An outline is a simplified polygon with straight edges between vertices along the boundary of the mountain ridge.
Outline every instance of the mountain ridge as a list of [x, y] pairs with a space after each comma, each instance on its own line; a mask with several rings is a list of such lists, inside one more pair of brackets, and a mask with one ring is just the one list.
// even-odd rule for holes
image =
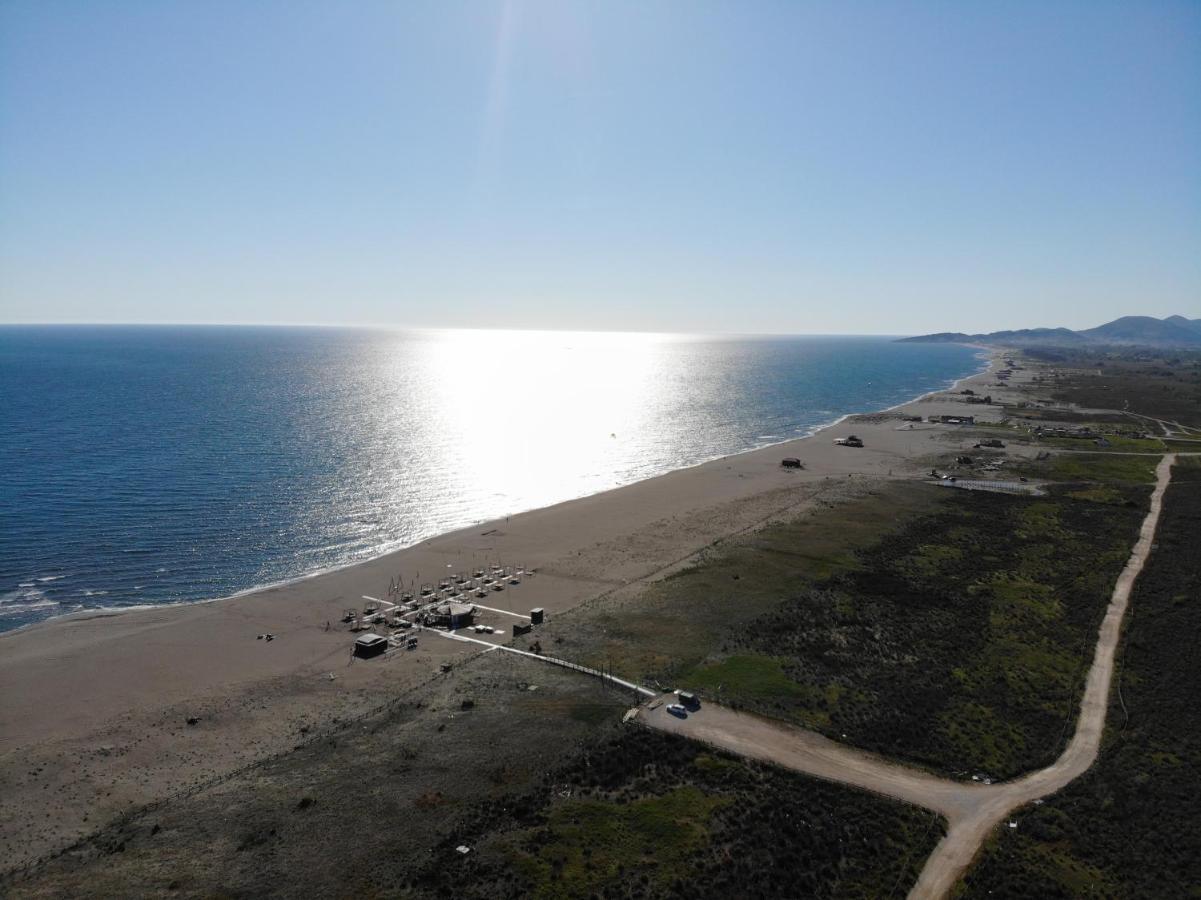
[[1160, 319], [1149, 316], [1124, 316], [1091, 329], [1073, 330], [1061, 327], [1051, 328], [1031, 328], [972, 334], [960, 332], [945, 332], [902, 338], [899, 342], [922, 343], [1002, 343], [1008, 345], [1121, 345], [1167, 347], [1201, 347], [1201, 319], [1189, 319], [1179, 314]]

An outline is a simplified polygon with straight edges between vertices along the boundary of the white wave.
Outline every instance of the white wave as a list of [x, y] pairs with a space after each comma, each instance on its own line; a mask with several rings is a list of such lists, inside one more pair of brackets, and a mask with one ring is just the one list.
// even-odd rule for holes
[[24, 588], [0, 594], [0, 618], [7, 618], [22, 615], [33, 610], [60, 607], [59, 601], [49, 598], [42, 590], [35, 588]]

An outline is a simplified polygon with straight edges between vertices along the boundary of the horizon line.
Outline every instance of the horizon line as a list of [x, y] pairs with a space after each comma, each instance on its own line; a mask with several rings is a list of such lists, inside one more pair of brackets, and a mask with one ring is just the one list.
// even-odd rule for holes
[[424, 332], [451, 331], [480, 331], [660, 335], [695, 335], [729, 337], [909, 337], [910, 333], [856, 332], [766, 332], [655, 330], [606, 328], [431, 325], [369, 323], [285, 322], [123, 321], [81, 321], [17, 322], [0, 322], [0, 328], [110, 327], [183, 328], [287, 328], [381, 330]]

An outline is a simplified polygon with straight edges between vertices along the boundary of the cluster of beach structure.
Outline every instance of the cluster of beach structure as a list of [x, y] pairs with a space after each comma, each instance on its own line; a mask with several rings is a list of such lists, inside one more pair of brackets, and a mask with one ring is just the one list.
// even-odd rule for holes
[[1151, 437], [1150, 433], [1144, 430], [1115, 428], [1104, 429], [1087, 426], [1074, 427], [1068, 426], [1055, 426], [1051, 427], [1037, 426], [1031, 432], [1036, 438], [1067, 438], [1098, 441], [1102, 442], [1106, 440], [1105, 435], [1114, 435], [1137, 439], [1145, 439]]
[[498, 562], [447, 575], [436, 582], [411, 582], [407, 585], [399, 574], [389, 582], [386, 600], [364, 595], [365, 605], [361, 611], [353, 608], [346, 610], [342, 621], [349, 624], [352, 632], [364, 631], [371, 626], [382, 626], [393, 630], [388, 637], [372, 633], [356, 639], [354, 649], [356, 656], [374, 656], [392, 647], [416, 648], [418, 640], [414, 630], [429, 629], [453, 633], [461, 629], [473, 629], [476, 633], [499, 634], [504, 632], [492, 626], [475, 623], [480, 608], [524, 620], [512, 627], [514, 636], [530, 632], [532, 626], [543, 622], [543, 609], [531, 609], [528, 615], [483, 606], [474, 602], [472, 598], [482, 599], [518, 585], [535, 573], [522, 565], [505, 565]]
[[993, 405], [993, 399], [991, 395], [979, 395], [972, 389], [969, 388], [959, 391], [960, 396], [964, 397], [964, 402], [969, 404], [988, 405]]

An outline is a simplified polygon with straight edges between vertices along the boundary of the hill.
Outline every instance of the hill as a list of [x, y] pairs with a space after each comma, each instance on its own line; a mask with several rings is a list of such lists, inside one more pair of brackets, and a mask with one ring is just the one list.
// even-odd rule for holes
[[1188, 319], [1178, 314], [1162, 319], [1146, 316], [1124, 316], [1094, 328], [1077, 331], [1065, 328], [1039, 328], [998, 331], [984, 334], [968, 334], [961, 332], [944, 332], [899, 339], [903, 342], [1004, 344], [1010, 346], [1023, 346], [1126, 345], [1156, 347], [1201, 347], [1201, 319]]

